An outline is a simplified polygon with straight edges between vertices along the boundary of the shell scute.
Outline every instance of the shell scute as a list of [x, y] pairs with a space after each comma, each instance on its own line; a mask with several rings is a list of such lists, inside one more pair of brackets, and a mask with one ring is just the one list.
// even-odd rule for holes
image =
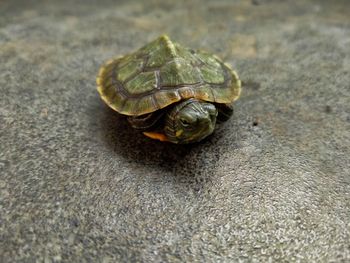
[[146, 92], [151, 91], [156, 87], [157, 83], [156, 77], [154, 72], [142, 72], [136, 75], [136, 76], [125, 83], [125, 89], [128, 93], [133, 95], [142, 94]]
[[225, 82], [225, 77], [223, 73], [222, 75], [222, 68], [216, 67], [216, 68], [208, 66], [209, 65], [204, 64], [200, 69], [202, 78], [206, 83], [219, 84], [221, 84]]
[[128, 63], [123, 63], [123, 65], [118, 65], [118, 68], [116, 69], [117, 75], [118, 80], [119, 80], [122, 82], [124, 82], [129, 79], [136, 75], [140, 72], [142, 71], [143, 63], [144, 63], [143, 60], [139, 59], [128, 59], [126, 62]]
[[199, 70], [191, 65], [184, 59], [178, 58], [168, 63], [162, 67], [160, 71], [161, 81], [161, 86], [173, 86], [189, 84], [193, 84], [201, 82], [200, 74]]
[[[158, 104], [155, 101], [154, 95], [148, 95], [139, 99], [139, 100], [135, 107], [137, 112], [144, 112], [149, 110], [152, 109], [152, 112], [158, 110], [159, 108]], [[138, 115], [137, 113], [136, 115]]]
[[181, 100], [182, 98], [179, 93], [178, 90], [170, 89], [172, 90], [161, 90], [153, 95], [157, 104], [160, 105], [161, 105], [162, 108], [167, 106], [173, 103]]

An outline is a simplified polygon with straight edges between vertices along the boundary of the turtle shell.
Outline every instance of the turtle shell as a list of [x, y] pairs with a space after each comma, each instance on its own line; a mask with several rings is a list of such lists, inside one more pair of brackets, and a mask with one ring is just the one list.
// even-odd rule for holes
[[135, 52], [109, 61], [101, 68], [97, 80], [98, 90], [103, 100], [113, 109], [122, 114], [132, 116], [138, 116], [156, 111], [176, 102], [186, 99], [193, 98], [215, 103], [231, 103], [239, 97], [241, 87], [241, 83], [236, 73], [231, 69], [229, 65], [225, 64], [217, 57], [202, 51], [195, 51], [184, 47], [171, 41], [166, 35], [163, 35]]

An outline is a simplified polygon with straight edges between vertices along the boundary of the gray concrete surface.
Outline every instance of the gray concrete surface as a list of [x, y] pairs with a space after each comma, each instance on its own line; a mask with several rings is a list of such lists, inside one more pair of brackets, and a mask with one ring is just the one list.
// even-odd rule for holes
[[[162, 1], [22, 1], [0, 1], [0, 199], [0, 262], [292, 262], [350, 262], [350, 6], [348, 1], [267, 1]], [[106, 59], [134, 50], [162, 33], [166, 33], [182, 44], [216, 53], [236, 68], [244, 84], [242, 97], [236, 104], [234, 116], [209, 139], [194, 146], [176, 146], [149, 140], [133, 130], [100, 100], [95, 88], [95, 77], [99, 67]]]

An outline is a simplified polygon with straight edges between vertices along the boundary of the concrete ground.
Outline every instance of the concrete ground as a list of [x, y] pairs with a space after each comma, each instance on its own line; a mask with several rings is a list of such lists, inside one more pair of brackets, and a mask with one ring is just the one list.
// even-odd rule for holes
[[[174, 1], [167, 0], [135, 1], [0, 1], [0, 262], [277, 262], [350, 262], [350, 6], [347, 0], [291, 1], [264, 0]], [[126, 122], [103, 104], [96, 91], [95, 77], [101, 64], [107, 59], [133, 51], [163, 33], [191, 48], [202, 48], [218, 55], [234, 66], [243, 82], [243, 94], [235, 105], [235, 115], [204, 142], [190, 146], [177, 146], [149, 140], [129, 127]]]

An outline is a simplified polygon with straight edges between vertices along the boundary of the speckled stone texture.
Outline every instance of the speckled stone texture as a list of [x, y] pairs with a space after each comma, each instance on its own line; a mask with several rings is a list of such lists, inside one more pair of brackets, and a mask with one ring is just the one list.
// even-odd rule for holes
[[[263, 1], [173, 1], [156, 0], [140, 2], [132, 1], [0, 1], [0, 247], [0, 262], [272, 262], [350, 262], [350, 5], [348, 1]], [[161, 34], [166, 33], [178, 42], [193, 48], [201, 48], [217, 54], [236, 68], [243, 82], [242, 98], [236, 103], [234, 116], [211, 137], [203, 142], [192, 146], [178, 146], [151, 141], [130, 128], [125, 121], [104, 105], [96, 92], [95, 77], [101, 64], [108, 59], [134, 50]]]

